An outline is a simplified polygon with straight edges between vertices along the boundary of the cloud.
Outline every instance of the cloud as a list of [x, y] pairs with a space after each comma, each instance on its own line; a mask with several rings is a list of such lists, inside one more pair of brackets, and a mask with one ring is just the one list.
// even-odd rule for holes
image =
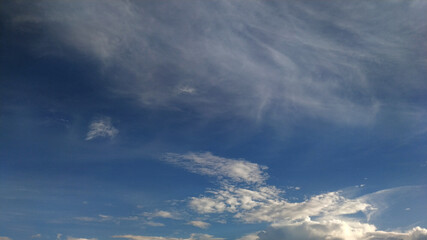
[[97, 238], [89, 238], [91, 239], [87, 238], [76, 238], [68, 236], [67, 239], [68, 240], [97, 240]]
[[258, 232], [254, 233], [249, 234], [237, 239], [238, 240], [258, 240], [259, 238], [258, 234], [260, 233]]
[[[179, 110], [190, 109], [202, 116], [213, 117], [239, 117], [260, 120], [294, 121], [306, 117], [342, 124], [365, 125], [373, 123], [379, 111], [400, 102], [407, 106], [421, 104], [411, 101], [411, 97], [421, 95], [426, 89], [424, 82], [425, 45], [422, 36], [426, 33], [424, 12], [427, 8], [425, 1], [361, 1], [343, 4], [339, 2], [316, 3], [296, 1], [274, 2], [221, 1], [209, 2], [202, 1], [177, 3], [169, 0], [166, 6], [157, 2], [121, 1], [75, 1], [47, 1], [31, 6], [31, 11], [12, 17], [11, 22], [17, 25], [32, 24], [43, 28], [51, 41], [88, 56], [99, 64], [105, 82], [113, 94], [133, 98], [143, 107]], [[386, 78], [388, 87], [383, 86]]]
[[[392, 231], [379, 231], [374, 224], [369, 223], [370, 218], [385, 208], [390, 199], [396, 199], [396, 195], [407, 195], [412, 192], [417, 192], [422, 188], [415, 186], [401, 187], [383, 190], [373, 193], [354, 198], [348, 198], [345, 191], [336, 191], [314, 195], [300, 202], [292, 202], [283, 197], [284, 191], [267, 184], [266, 180], [268, 176], [265, 172], [267, 168], [254, 163], [250, 163], [243, 159], [236, 160], [218, 157], [208, 153], [190, 153], [186, 154], [166, 154], [166, 161], [184, 168], [195, 173], [218, 177], [220, 187], [216, 189], [210, 189], [204, 194], [194, 197], [189, 197], [188, 206], [198, 214], [220, 214], [224, 217], [229, 214], [242, 223], [257, 223], [266, 222], [271, 224], [266, 230], [244, 236], [240, 239], [251, 240], [267, 240], [330, 239], [355, 240], [378, 239], [425, 239], [426, 229], [418, 227], [406, 232], [400, 233]], [[287, 187], [291, 189], [299, 189], [299, 187]], [[196, 225], [194, 221], [189, 224]], [[354, 188], [360, 188], [359, 184]], [[236, 171], [235, 169], [244, 169]]]
[[13, 240], [11, 238], [3, 236], [0, 236], [0, 240]]
[[111, 236], [114, 238], [124, 238], [134, 240], [223, 240], [223, 238], [216, 238], [211, 235], [207, 234], [193, 234], [195, 233], [191, 234], [189, 238], [177, 238], [163, 237], [145, 236], [125, 235], [115, 236]]
[[114, 217], [106, 215], [100, 214], [96, 217], [75, 217], [74, 219], [79, 221], [92, 222], [98, 222], [111, 221], [115, 219]]
[[206, 229], [210, 226], [210, 224], [206, 222], [200, 221], [191, 221], [189, 222], [188, 223], [188, 224], [199, 228]]
[[164, 160], [168, 162], [184, 168], [194, 173], [217, 177], [221, 179], [229, 179], [236, 182], [242, 182], [252, 184], [254, 183], [259, 184], [263, 183], [269, 176], [263, 171], [267, 169], [267, 167], [253, 163], [240, 159], [232, 159], [215, 156], [208, 152], [204, 153], [198, 153], [176, 154], [170, 153], [165, 155]]
[[157, 210], [159, 211], [151, 212], [153, 213], [147, 212], [143, 213], [143, 215], [151, 219], [152, 218], [164, 218], [175, 219], [179, 219], [179, 217], [177, 213], [175, 213], [167, 211], [161, 210]]
[[373, 206], [360, 199], [350, 199], [343, 197], [339, 191], [316, 195], [302, 202], [289, 202], [281, 196], [281, 191], [272, 186], [257, 186], [250, 188], [241, 188], [226, 184], [219, 190], [210, 190], [208, 196], [192, 197], [189, 203], [190, 207], [200, 214], [229, 212], [242, 221], [250, 223], [255, 222], [269, 222], [273, 223], [302, 221], [310, 217], [339, 216], [358, 213], [359, 212], [369, 213], [375, 210]]
[[330, 239], [343, 240], [421, 240], [427, 239], [427, 229], [425, 229], [418, 227], [403, 233], [393, 232], [377, 231], [374, 225], [352, 221], [346, 221], [335, 219], [336, 220], [322, 221], [313, 221], [309, 220], [299, 223], [271, 227], [264, 231], [258, 234], [258, 238], [254, 240], [325, 240]]
[[165, 226], [165, 224], [157, 222], [150, 221], [146, 221], [148, 222], [144, 223], [150, 226], [157, 227], [161, 227]]
[[40, 238], [42, 236], [39, 232], [39, 234], [32, 235], [31, 238]]
[[92, 121], [89, 127], [89, 132], [87, 133], [86, 140], [91, 140], [95, 138], [102, 137], [107, 137], [112, 138], [116, 136], [119, 132], [112, 124], [111, 122], [111, 118], [107, 117], [103, 117], [96, 120]]

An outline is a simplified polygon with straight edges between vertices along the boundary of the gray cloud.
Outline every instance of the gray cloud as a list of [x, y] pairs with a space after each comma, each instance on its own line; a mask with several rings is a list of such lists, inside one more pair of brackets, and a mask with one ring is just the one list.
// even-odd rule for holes
[[427, 5], [424, 1], [398, 1], [388, 2], [356, 1], [343, 4], [338, 1], [318, 2], [284, 1], [217, 1], [213, 2], [199, 1], [162, 2], [118, 1], [43, 1], [35, 7], [41, 13], [15, 16], [15, 24], [29, 23], [42, 25], [53, 38], [73, 49], [89, 56], [99, 62], [107, 84], [113, 93], [138, 100], [145, 108], [189, 109], [204, 116], [215, 117], [242, 117], [260, 121], [264, 119], [286, 121], [309, 117], [343, 124], [362, 125], [373, 123], [379, 110], [399, 102], [405, 107], [418, 104], [410, 101], [412, 97], [421, 96], [425, 88], [425, 44], [421, 36], [427, 32], [425, 12]]

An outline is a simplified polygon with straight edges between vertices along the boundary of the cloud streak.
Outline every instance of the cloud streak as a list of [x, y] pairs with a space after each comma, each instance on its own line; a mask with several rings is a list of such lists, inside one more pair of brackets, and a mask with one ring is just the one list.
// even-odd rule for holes
[[[131, 1], [48, 1], [37, 4], [31, 13], [14, 16], [12, 23], [41, 25], [60, 43], [91, 57], [100, 64], [108, 86], [114, 94], [132, 98], [148, 108], [177, 110], [188, 109], [206, 117], [239, 117], [257, 120], [295, 120], [306, 117], [342, 124], [364, 125], [373, 123], [379, 111], [393, 104], [397, 100], [405, 106], [418, 104], [401, 94], [402, 91], [420, 96], [425, 89], [425, 46], [422, 37], [427, 32], [425, 10], [427, 6], [424, 1], [402, 1], [384, 2], [360, 1], [341, 4], [337, 1], [310, 3], [298, 1], [276, 2], [218, 1], [214, 2], [192, 1], [160, 3]], [[384, 80], [388, 87], [384, 88]]]
[[227, 179], [236, 182], [242, 182], [252, 184], [262, 184], [268, 177], [267, 173], [263, 172], [268, 168], [263, 166], [240, 159], [234, 159], [224, 158], [213, 155], [209, 152], [199, 153], [176, 154], [170, 153], [165, 155], [164, 160], [175, 165], [182, 167], [194, 173], [202, 175], [214, 176], [223, 179]]

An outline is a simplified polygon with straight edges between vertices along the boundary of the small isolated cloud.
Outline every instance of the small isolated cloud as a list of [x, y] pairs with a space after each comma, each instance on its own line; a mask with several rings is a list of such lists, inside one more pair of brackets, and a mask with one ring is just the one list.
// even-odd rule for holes
[[58, 233], [56, 239], [56, 240], [60, 240], [62, 236], [62, 234], [60, 233]]
[[206, 222], [200, 221], [191, 221], [189, 222], [188, 223], [188, 224], [199, 228], [206, 229], [210, 226], [210, 224]]
[[113, 138], [120, 132], [112, 125], [110, 117], [104, 117], [95, 120], [91, 122], [89, 126], [89, 130], [86, 137], [86, 140], [91, 140], [95, 138], [102, 137], [106, 137]]
[[125, 235], [111, 236], [114, 238], [122, 238], [134, 240], [223, 240], [223, 238], [216, 238], [211, 235], [207, 234], [198, 234], [192, 233], [189, 238], [178, 238], [168, 237], [148, 236], [143, 236], [129, 235]]
[[41, 236], [40, 232], [39, 234], [32, 235], [31, 238], [40, 238]]
[[97, 240], [97, 238], [76, 238], [68, 236], [67, 239], [68, 240]]
[[190, 153], [184, 154], [175, 154], [171, 153], [167, 154], [164, 159], [169, 162], [184, 168], [194, 173], [211, 176], [215, 176], [221, 179], [224, 178], [229, 179], [236, 182], [255, 183], [259, 184], [264, 183], [268, 176], [264, 171], [267, 167], [241, 159], [234, 159], [224, 158], [213, 155], [209, 152], [201, 153]]
[[153, 227], [162, 227], [166, 225], [164, 224], [159, 222], [149, 221], [144, 224], [146, 224]]
[[195, 93], [196, 91], [196, 89], [191, 87], [185, 86], [186, 87], [182, 87], [178, 88], [178, 90], [180, 93], [191, 94]]
[[179, 218], [178, 214], [167, 211], [161, 210], [154, 212], [151, 213], [149, 212], [144, 213], [143, 215], [151, 219], [152, 218], [162, 218], [175, 219], [179, 219]]
[[0, 240], [13, 240], [11, 238], [3, 236], [0, 236]]
[[96, 217], [75, 217], [74, 219], [79, 221], [90, 222], [101, 222], [114, 220], [114, 217], [106, 215], [100, 214]]

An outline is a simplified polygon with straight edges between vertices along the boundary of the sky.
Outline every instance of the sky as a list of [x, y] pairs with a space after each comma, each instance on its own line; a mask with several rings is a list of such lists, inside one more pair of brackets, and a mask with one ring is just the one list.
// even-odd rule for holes
[[204, 1], [200, 0], [164, 1], [110, 0], [48, 0], [24, 1], [2, 0], [0, 11], [0, 240], [294, 240], [418, 240], [427, 239], [427, 17], [427, 1], [307, 0], [274, 1], [236, 0]]

